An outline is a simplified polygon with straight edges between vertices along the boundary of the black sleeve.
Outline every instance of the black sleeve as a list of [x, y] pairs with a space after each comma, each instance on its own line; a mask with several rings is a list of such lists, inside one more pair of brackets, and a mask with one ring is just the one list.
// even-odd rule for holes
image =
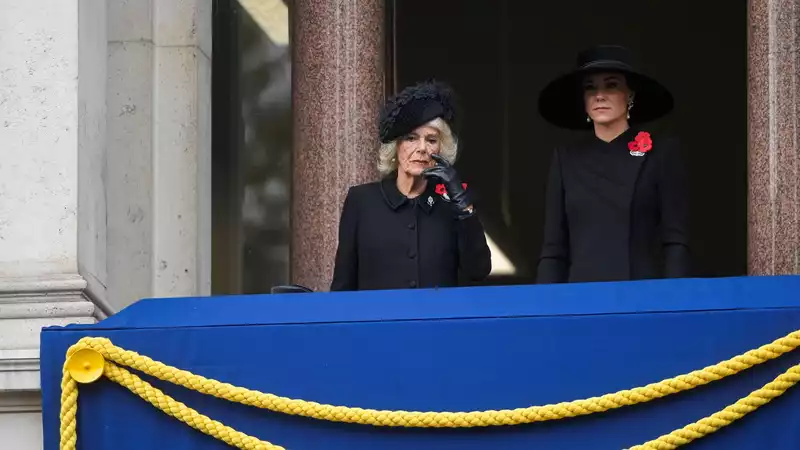
[[491, 253], [487, 243], [482, 224], [475, 213], [470, 216], [462, 219], [457, 219], [459, 259], [459, 267], [462, 273], [471, 281], [480, 281], [486, 278], [491, 271]]
[[537, 284], [562, 283], [567, 281], [569, 264], [569, 238], [564, 199], [564, 192], [561, 171], [561, 166], [558, 149], [553, 154], [546, 191], [544, 235], [541, 254], [537, 274]]
[[689, 198], [688, 175], [685, 169], [681, 155], [680, 142], [676, 139], [665, 140], [661, 168], [661, 178], [659, 184], [659, 192], [661, 223], [661, 235], [665, 261], [665, 278], [689, 277], [691, 273], [691, 262], [689, 244]]
[[338, 244], [335, 260], [333, 279], [331, 284], [330, 291], [352, 291], [358, 289], [358, 262], [357, 239], [358, 216], [357, 203], [352, 187], [345, 198], [339, 223]]

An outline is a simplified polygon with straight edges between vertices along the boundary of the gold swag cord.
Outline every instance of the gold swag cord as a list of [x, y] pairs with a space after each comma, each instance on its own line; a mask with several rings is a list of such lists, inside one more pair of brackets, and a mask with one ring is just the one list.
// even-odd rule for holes
[[[125, 368], [129, 367], [142, 373], [185, 388], [233, 402], [286, 414], [330, 421], [388, 427], [439, 428], [461, 428], [517, 425], [582, 416], [647, 402], [711, 383], [776, 358], [800, 347], [800, 329], [768, 344], [708, 367], [644, 386], [594, 397], [555, 404], [494, 411], [452, 412], [414, 412], [379, 410], [322, 404], [304, 400], [287, 398], [231, 385], [170, 366], [140, 354], [116, 346], [107, 338], [84, 337], [67, 350], [61, 385], [60, 450], [76, 450], [77, 430], [78, 383], [91, 383], [103, 376], [121, 385], [160, 410], [195, 429], [240, 449], [257, 450], [284, 448], [242, 433], [202, 414], [167, 395]], [[634, 446], [628, 450], [672, 450], [717, 431], [780, 396], [800, 380], [800, 364], [797, 364], [766, 385], [718, 412], [645, 443]]]

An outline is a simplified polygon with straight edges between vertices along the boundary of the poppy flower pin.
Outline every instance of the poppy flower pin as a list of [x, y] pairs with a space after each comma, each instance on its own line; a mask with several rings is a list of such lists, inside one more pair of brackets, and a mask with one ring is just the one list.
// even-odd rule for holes
[[628, 147], [632, 156], [643, 156], [647, 153], [653, 149], [653, 145], [650, 133], [642, 131], [637, 134], [633, 141], [628, 143]]
[[[446, 188], [444, 184], [437, 184], [435, 188], [435, 193], [442, 196], [446, 201], [449, 201], [450, 199], [447, 192]], [[467, 183], [462, 183], [462, 186], [465, 190], [467, 187]]]

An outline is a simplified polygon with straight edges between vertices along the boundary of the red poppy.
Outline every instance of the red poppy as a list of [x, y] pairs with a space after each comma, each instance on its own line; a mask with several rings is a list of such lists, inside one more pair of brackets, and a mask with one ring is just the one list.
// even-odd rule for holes
[[646, 153], [652, 150], [652, 141], [650, 133], [642, 131], [637, 134], [633, 141], [628, 143], [629, 150], [632, 152], [637, 152]]
[[[447, 193], [446, 189], [444, 184], [437, 184], [435, 188], [435, 192], [440, 195], [446, 195]], [[462, 186], [465, 190], [467, 187], [467, 183], [462, 183]]]
[[652, 148], [652, 140], [649, 132], [641, 132], [637, 134], [635, 139], [639, 146], [640, 151], [645, 152], [649, 152]]

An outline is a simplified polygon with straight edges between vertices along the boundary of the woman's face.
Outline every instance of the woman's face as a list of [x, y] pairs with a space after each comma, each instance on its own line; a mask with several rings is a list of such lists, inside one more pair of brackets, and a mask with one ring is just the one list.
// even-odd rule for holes
[[436, 128], [428, 125], [424, 125], [419, 127], [407, 135], [399, 139], [397, 149], [398, 171], [414, 177], [420, 176], [425, 168], [434, 167], [434, 162], [430, 155], [439, 153], [441, 144], [440, 133]]
[[631, 93], [624, 76], [617, 73], [600, 73], [589, 75], [584, 79], [583, 86], [584, 100], [586, 112], [593, 122], [604, 125], [627, 119], [628, 103]]

